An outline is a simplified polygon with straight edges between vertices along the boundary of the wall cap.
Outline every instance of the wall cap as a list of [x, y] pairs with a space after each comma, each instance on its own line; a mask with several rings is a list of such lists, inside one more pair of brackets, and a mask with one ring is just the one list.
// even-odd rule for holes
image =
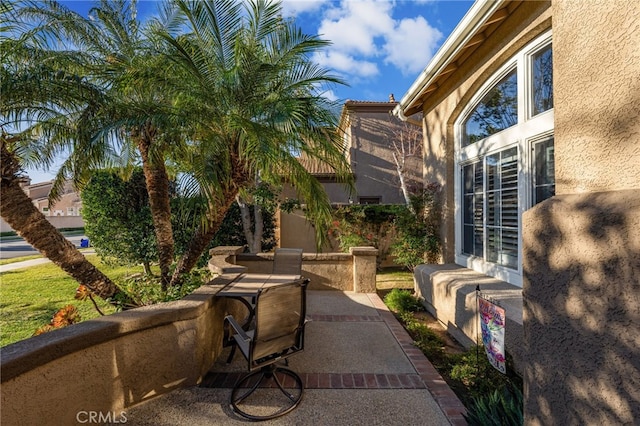
[[367, 247], [350, 247], [349, 251], [351, 255], [356, 256], [377, 256], [378, 254], [378, 249], [374, 247], [370, 247], [366, 246]]
[[213, 302], [213, 297], [227, 284], [237, 277], [234, 273], [217, 277], [180, 300], [145, 306], [85, 321], [20, 341], [3, 347], [0, 363], [0, 372], [1, 382], [5, 382], [20, 375], [67, 355], [129, 334], [183, 320], [198, 318]]

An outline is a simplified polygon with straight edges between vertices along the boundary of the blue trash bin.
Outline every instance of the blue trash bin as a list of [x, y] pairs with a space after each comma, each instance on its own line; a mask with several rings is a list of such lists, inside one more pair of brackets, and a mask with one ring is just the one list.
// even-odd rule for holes
[[89, 239], [87, 238], [82, 238], [80, 241], [80, 247], [83, 248], [88, 248], [89, 246]]

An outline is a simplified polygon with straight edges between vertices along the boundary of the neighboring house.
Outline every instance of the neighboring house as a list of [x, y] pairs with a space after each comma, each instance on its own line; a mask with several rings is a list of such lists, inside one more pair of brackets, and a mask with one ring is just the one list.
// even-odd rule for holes
[[[400, 180], [394, 155], [395, 150], [399, 162], [403, 161], [400, 148], [394, 149], [394, 141], [397, 147], [403, 137], [405, 146], [403, 173], [407, 189], [412, 193], [419, 192], [422, 186], [422, 160], [421, 148], [417, 153], [412, 148], [412, 142], [421, 141], [422, 137], [419, 120], [416, 124], [404, 123], [391, 113], [397, 104], [392, 94], [388, 102], [358, 101], [349, 100], [345, 102], [340, 116], [339, 132], [344, 143], [345, 155], [352, 171], [355, 183], [355, 191], [350, 194], [345, 186], [337, 181], [330, 167], [306, 157], [301, 157], [300, 161], [322, 184], [332, 204], [405, 204], [405, 199], [401, 190]], [[308, 251], [315, 251], [315, 237], [310, 225], [306, 224], [302, 213], [298, 212], [293, 215], [281, 215], [279, 222], [280, 232], [277, 236], [282, 247], [302, 247]], [[285, 196], [295, 197], [294, 191], [290, 187], [284, 191]], [[300, 232], [304, 228], [308, 232]]]
[[[66, 183], [60, 199], [50, 206], [48, 198], [53, 184], [52, 181], [32, 184], [30, 178], [26, 177], [21, 181], [21, 186], [24, 192], [31, 198], [33, 203], [44, 216], [57, 228], [72, 228], [83, 227], [84, 223], [81, 216], [82, 206], [82, 202], [79, 195], [73, 188], [70, 182]], [[2, 232], [12, 231], [10, 227], [3, 219], [0, 223], [0, 228]]]
[[[507, 313], [507, 337], [518, 357], [525, 384], [525, 424], [542, 425], [587, 424], [636, 424], [640, 418], [640, 8], [636, 2], [617, 0], [603, 1], [557, 0], [476, 2], [393, 111], [401, 117], [423, 112], [425, 181], [440, 181], [444, 199], [442, 235], [445, 265], [424, 265], [416, 276], [424, 296], [439, 315], [449, 315], [449, 326], [470, 336], [477, 335], [473, 290], [478, 283], [485, 291], [503, 292]], [[522, 317], [518, 312], [518, 293], [522, 293]]]
[[[394, 143], [399, 144], [401, 138], [419, 140], [421, 136], [420, 128], [409, 123], [404, 123], [391, 113], [397, 104], [392, 94], [388, 102], [359, 101], [347, 100], [342, 110], [339, 128], [344, 141], [348, 159], [355, 179], [355, 193], [345, 199], [331, 199], [334, 203], [377, 204], [404, 204], [405, 200], [402, 193], [394, 152], [400, 161], [400, 149], [394, 149]], [[418, 153], [406, 150], [404, 172], [409, 193], [420, 192], [422, 177], [421, 149]], [[407, 146], [412, 141], [406, 141]]]

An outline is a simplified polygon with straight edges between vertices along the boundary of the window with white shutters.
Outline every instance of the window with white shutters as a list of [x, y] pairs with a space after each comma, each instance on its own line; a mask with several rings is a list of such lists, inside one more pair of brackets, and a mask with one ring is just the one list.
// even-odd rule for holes
[[518, 285], [522, 283], [521, 238], [521, 217], [525, 210], [555, 194], [555, 170], [553, 136], [553, 90], [551, 32], [537, 39], [504, 65], [479, 91], [465, 109], [457, 123], [456, 164], [459, 171], [455, 181], [456, 201], [456, 262], [460, 264]]

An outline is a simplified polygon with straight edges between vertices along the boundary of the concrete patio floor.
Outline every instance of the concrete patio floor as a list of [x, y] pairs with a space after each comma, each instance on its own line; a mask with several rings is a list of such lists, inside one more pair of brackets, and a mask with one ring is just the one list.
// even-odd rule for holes
[[[376, 294], [350, 293], [335, 291], [308, 291], [308, 304], [304, 351], [289, 358], [289, 367], [300, 375], [305, 385], [304, 399], [295, 410], [279, 418], [261, 423], [277, 425], [464, 425], [463, 406], [421, 351], [413, 346], [410, 337]], [[239, 376], [246, 372], [246, 360], [238, 352], [231, 364], [226, 364], [228, 348], [221, 355], [199, 386], [177, 390], [126, 410], [127, 424], [163, 426], [188, 425], [232, 425], [248, 422], [232, 412], [229, 403], [231, 388]], [[266, 389], [255, 404], [258, 410], [268, 410], [274, 400]]]

